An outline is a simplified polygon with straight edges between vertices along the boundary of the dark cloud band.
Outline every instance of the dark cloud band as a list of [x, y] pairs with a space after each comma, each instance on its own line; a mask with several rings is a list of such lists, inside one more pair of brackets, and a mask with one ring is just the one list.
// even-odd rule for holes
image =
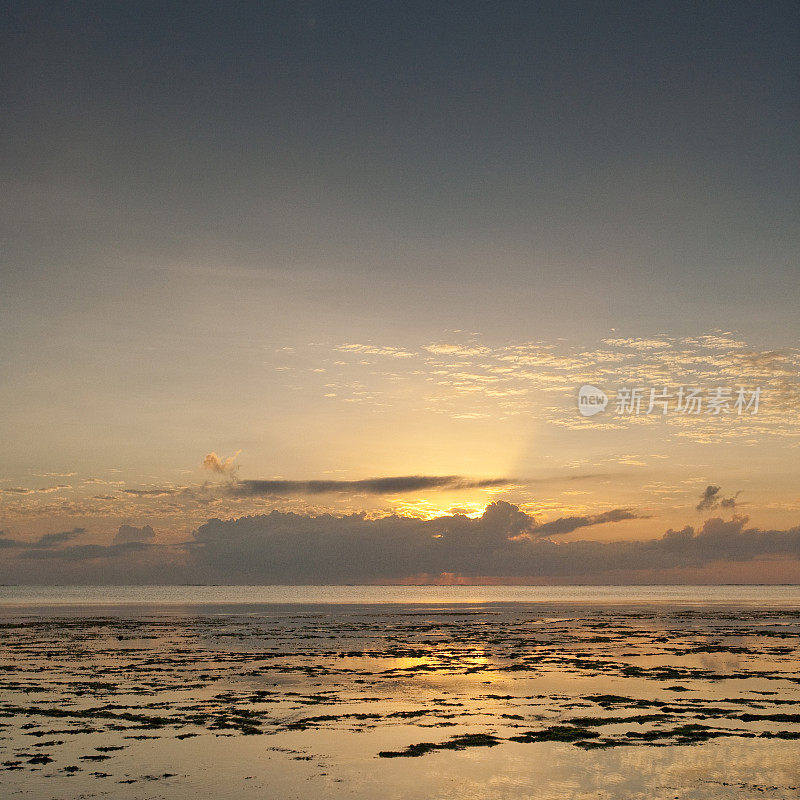
[[414, 476], [385, 477], [351, 481], [333, 480], [292, 481], [288, 480], [240, 480], [230, 485], [229, 492], [235, 496], [288, 495], [296, 494], [313, 495], [339, 493], [368, 494], [392, 494], [431, 489], [452, 490], [488, 488], [509, 486], [515, 482], [511, 479], [503, 478], [472, 480], [459, 476]]

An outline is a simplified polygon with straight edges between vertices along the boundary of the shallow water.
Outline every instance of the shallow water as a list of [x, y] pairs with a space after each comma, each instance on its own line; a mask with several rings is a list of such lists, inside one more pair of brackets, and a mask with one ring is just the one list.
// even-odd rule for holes
[[88, 606], [86, 594], [67, 605], [7, 604], [0, 611], [0, 775], [5, 797], [215, 798], [219, 797], [606, 798], [790, 798], [800, 793], [800, 658], [800, 607], [791, 603], [733, 605], [724, 597], [716, 604], [555, 602], [363, 603], [292, 605], [284, 600], [258, 605], [250, 595], [242, 605], [218, 594], [219, 605], [186, 605], [184, 596], [160, 607], [155, 600]]

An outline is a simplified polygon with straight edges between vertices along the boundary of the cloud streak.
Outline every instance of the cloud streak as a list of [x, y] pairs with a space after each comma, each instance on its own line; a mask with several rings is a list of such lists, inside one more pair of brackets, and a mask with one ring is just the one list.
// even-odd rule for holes
[[81, 527], [77, 527], [72, 530], [42, 535], [32, 542], [22, 541], [8, 538], [4, 536], [0, 536], [0, 549], [27, 549], [31, 550], [52, 548], [70, 541], [84, 534], [87, 530]]
[[379, 495], [386, 494], [396, 494], [424, 490], [453, 490], [495, 488], [505, 487], [515, 483], [513, 479], [503, 478], [473, 480], [458, 476], [433, 476], [414, 475], [410, 476], [384, 477], [348, 481], [344, 480], [317, 480], [303, 481], [281, 480], [242, 480], [234, 482], [228, 489], [229, 493], [235, 496], [283, 495], [316, 495], [342, 493]]
[[610, 511], [584, 516], [574, 516], [557, 519], [534, 527], [531, 532], [533, 535], [540, 536], [563, 535], [584, 527], [613, 522], [619, 522], [629, 520], [648, 518], [637, 514], [628, 509], [615, 509]]

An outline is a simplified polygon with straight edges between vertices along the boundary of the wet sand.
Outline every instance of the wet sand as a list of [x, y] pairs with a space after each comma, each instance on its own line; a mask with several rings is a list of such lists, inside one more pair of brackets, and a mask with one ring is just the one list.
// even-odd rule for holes
[[54, 798], [381, 797], [446, 798], [794, 798], [800, 794], [800, 610], [739, 607], [493, 603], [477, 605], [88, 606], [0, 609], [0, 779], [5, 797]]

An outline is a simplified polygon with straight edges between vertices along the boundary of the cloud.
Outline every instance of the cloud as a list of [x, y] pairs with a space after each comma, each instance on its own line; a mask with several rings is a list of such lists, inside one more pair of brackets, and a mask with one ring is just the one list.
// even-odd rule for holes
[[22, 541], [8, 538], [4, 536], [0, 536], [0, 549], [16, 548], [19, 549], [50, 549], [78, 537], [86, 532], [85, 528], [77, 527], [72, 530], [41, 535], [38, 539], [31, 542]]
[[[796, 408], [800, 397], [800, 349], [758, 351], [724, 331], [697, 337], [612, 338], [588, 349], [578, 343], [534, 341], [488, 345], [476, 344], [472, 336], [461, 341], [433, 342], [410, 351], [417, 358], [392, 359], [388, 348], [372, 348], [370, 358], [364, 358], [365, 346], [349, 345], [330, 353], [338, 359], [328, 366], [330, 383], [303, 387], [337, 402], [360, 402], [381, 409], [396, 402], [404, 404], [409, 393], [425, 398], [425, 410], [459, 420], [494, 418], [519, 415], [561, 428], [585, 429], [585, 420], [575, 413], [574, 395], [578, 387], [587, 382], [613, 390], [629, 385], [644, 389], [666, 386], [673, 395], [679, 387], [697, 387], [705, 393], [715, 387], [730, 387], [735, 399], [738, 387], [746, 389], [748, 400], [757, 386], [761, 391], [757, 415], [745, 410], [746, 424], [729, 424], [732, 416], [670, 413], [664, 421], [663, 433], [671, 440], [703, 443], [776, 436], [793, 442], [798, 433], [785, 410]], [[609, 430], [653, 422], [653, 415], [607, 415], [604, 421], [594, 422]], [[358, 384], [358, 393], [338, 390]]]
[[236, 496], [275, 495], [299, 494], [312, 495], [338, 493], [392, 494], [434, 489], [447, 489], [452, 490], [490, 488], [507, 486], [516, 482], [511, 479], [503, 478], [472, 480], [459, 476], [415, 476], [384, 477], [350, 481], [340, 480], [321, 480], [301, 481], [279, 480], [247, 480], [237, 481], [229, 487], [229, 492]]
[[[0, 549], [11, 549], [19, 560], [9, 560], [0, 565], [0, 574], [3, 580], [26, 581], [25, 565], [41, 564], [54, 566], [33, 567], [39, 572], [28, 573], [28, 581], [52, 583], [72, 582], [76, 583], [97, 581], [98, 574], [86, 573], [84, 565], [99, 562], [109, 565], [117, 562], [118, 571], [114, 575], [114, 582], [120, 583], [138, 575], [141, 583], [151, 582], [170, 568], [169, 562], [175, 548], [163, 547], [162, 557], [154, 560], [150, 556], [153, 551], [160, 549], [146, 541], [155, 536], [151, 526], [135, 527], [122, 524], [111, 545], [93, 544], [76, 545], [67, 543], [87, 532], [84, 528], [77, 528], [67, 531], [43, 535], [32, 542], [9, 539], [0, 533]], [[101, 583], [108, 580], [108, 566], [103, 566], [99, 575]], [[78, 572], [63, 572], [71, 564], [77, 565]]]
[[713, 485], [708, 485], [702, 494], [699, 502], [695, 507], [698, 512], [708, 511], [717, 508], [731, 510], [735, 508], [738, 496], [742, 491], [737, 491], [734, 495], [728, 498], [724, 498], [721, 494], [721, 487]]
[[629, 509], [616, 509], [609, 511], [591, 515], [566, 517], [554, 520], [534, 527], [531, 533], [537, 536], [559, 535], [569, 533], [583, 527], [613, 522], [619, 522], [627, 520], [649, 518], [637, 514]]
[[[536, 535], [537, 527], [532, 518], [510, 503], [495, 502], [476, 520], [456, 514], [425, 521], [396, 516], [368, 520], [364, 515], [314, 517], [279, 513], [228, 521], [212, 520], [199, 528], [190, 547], [199, 569], [234, 575], [240, 580], [307, 582], [344, 582], [398, 580], [411, 575], [451, 572], [467, 576], [537, 577], [590, 576], [613, 570], [665, 569], [702, 565], [721, 560], [747, 560], [766, 555], [800, 555], [800, 529], [768, 532], [744, 529], [746, 518], [708, 520], [698, 532], [689, 527], [677, 532], [669, 530], [662, 538], [643, 541], [605, 542], [587, 541], [559, 543]], [[570, 529], [574, 523], [558, 521], [550, 527], [560, 531]], [[629, 518], [626, 512], [612, 516]], [[591, 515], [595, 519], [605, 519], [604, 515]]]
[[203, 460], [202, 465], [203, 469], [209, 470], [221, 474], [233, 474], [236, 470], [235, 460], [242, 451], [238, 450], [234, 455], [227, 457], [223, 459], [214, 452], [208, 453]]
[[16, 540], [11, 539], [5, 536], [4, 532], [0, 532], [0, 549], [14, 548], [22, 546], [24, 544]]
[[78, 473], [72, 472], [47, 472], [43, 473], [39, 473], [40, 477], [51, 478], [61, 478], [74, 477]]
[[[777, 556], [800, 557], [800, 526], [786, 531], [764, 531], [746, 528], [747, 518], [739, 515], [732, 520], [710, 519], [697, 531], [691, 525], [679, 531], [668, 530], [661, 538], [639, 541], [600, 542], [596, 541], [557, 542], [537, 535], [537, 527], [532, 518], [513, 505], [502, 501], [490, 504], [478, 520], [455, 514], [425, 521], [396, 515], [372, 520], [361, 514], [337, 517], [331, 515], [309, 516], [280, 512], [228, 521], [211, 520], [197, 530], [189, 547], [199, 574], [245, 582], [332, 583], [398, 581], [412, 576], [451, 573], [469, 577], [532, 578], [594, 577], [618, 571], [658, 571]], [[629, 511], [588, 516], [595, 520], [627, 519]], [[550, 527], [560, 531], [572, 528], [575, 520], [557, 521]]]
[[125, 544], [135, 542], [147, 542], [155, 537], [155, 533], [152, 527], [148, 525], [139, 528], [126, 524], [122, 524], [119, 528], [112, 544]]
[[489, 348], [482, 346], [469, 346], [454, 344], [441, 343], [424, 346], [424, 350], [437, 355], [471, 356], [478, 355], [482, 355], [489, 352]]
[[162, 497], [176, 494], [178, 490], [171, 488], [154, 488], [152, 489], [121, 489], [120, 491], [126, 494], [136, 497]]
[[394, 358], [412, 358], [415, 354], [411, 352], [395, 347], [377, 346], [354, 343], [340, 345], [337, 349], [343, 352], [349, 352], [370, 355], [386, 356]]
[[69, 531], [47, 534], [42, 536], [29, 546], [33, 548], [51, 548], [69, 541], [85, 533], [85, 528], [75, 528]]
[[10, 487], [6, 489], [0, 490], [0, 493], [24, 496], [24, 495], [41, 494], [49, 494], [62, 491], [68, 489], [72, 489], [71, 485], [63, 484], [59, 484], [55, 486], [34, 489], [22, 487]]
[[[211, 520], [197, 530], [189, 547], [202, 572], [209, 568], [235, 574], [243, 581], [344, 582], [399, 580], [412, 575], [451, 572], [467, 575], [536, 575], [553, 561], [540, 558], [554, 553], [568, 557], [558, 568], [559, 572], [571, 563], [569, 545], [558, 545], [539, 536], [535, 519], [512, 504], [500, 500], [489, 505], [477, 520], [457, 513], [427, 520], [394, 515], [372, 520], [361, 513], [342, 517], [330, 515], [310, 516], [279, 512], [229, 521]], [[563, 533], [585, 525], [631, 518], [632, 512], [620, 510], [556, 523], [552, 527]]]
[[722, 487], [712, 485], [708, 485], [704, 491], [699, 502], [696, 507], [696, 511], [700, 512], [714, 508], [718, 504], [719, 500], [718, 497]]
[[[358, 480], [294, 480], [240, 479], [234, 476], [228, 481], [179, 486], [151, 486], [147, 488], [120, 488], [114, 490], [136, 499], [145, 500], [173, 497], [180, 497], [188, 502], [210, 502], [227, 498], [238, 499], [242, 498], [303, 496], [332, 494], [347, 495], [392, 495], [418, 491], [502, 489], [543, 484], [558, 484], [576, 481], [607, 480], [619, 477], [620, 473], [582, 473], [530, 478], [498, 478], [474, 479], [456, 475], [444, 476], [430, 476], [420, 475], [381, 477]], [[94, 499], [112, 499], [113, 495], [96, 495]]]
[[[51, 582], [334, 583], [433, 581], [446, 574], [477, 580], [614, 581], [618, 575], [645, 574], [655, 583], [670, 570], [699, 568], [766, 559], [800, 559], [800, 526], [785, 530], [764, 530], [748, 527], [748, 517], [735, 514], [732, 519], [710, 518], [699, 529], [689, 526], [646, 540], [558, 542], [543, 533], [560, 533], [586, 526], [631, 519], [634, 512], [624, 509], [556, 520], [541, 525], [515, 505], [500, 500], [489, 505], [478, 519], [455, 513], [427, 520], [397, 515], [369, 519], [364, 512], [343, 516], [280, 512], [228, 520], [213, 519], [197, 528], [189, 541], [166, 545], [135, 541], [80, 545], [68, 543], [81, 529], [41, 537], [31, 544], [0, 537], [0, 547], [11, 548], [9, 557], [0, 561], [0, 581]], [[149, 526], [135, 529], [143, 539]]]
[[29, 549], [22, 552], [21, 557], [25, 559], [42, 560], [80, 561], [110, 558], [148, 550], [152, 546], [142, 542], [126, 542], [121, 544], [103, 545], [96, 544], [74, 545], [58, 549]]

